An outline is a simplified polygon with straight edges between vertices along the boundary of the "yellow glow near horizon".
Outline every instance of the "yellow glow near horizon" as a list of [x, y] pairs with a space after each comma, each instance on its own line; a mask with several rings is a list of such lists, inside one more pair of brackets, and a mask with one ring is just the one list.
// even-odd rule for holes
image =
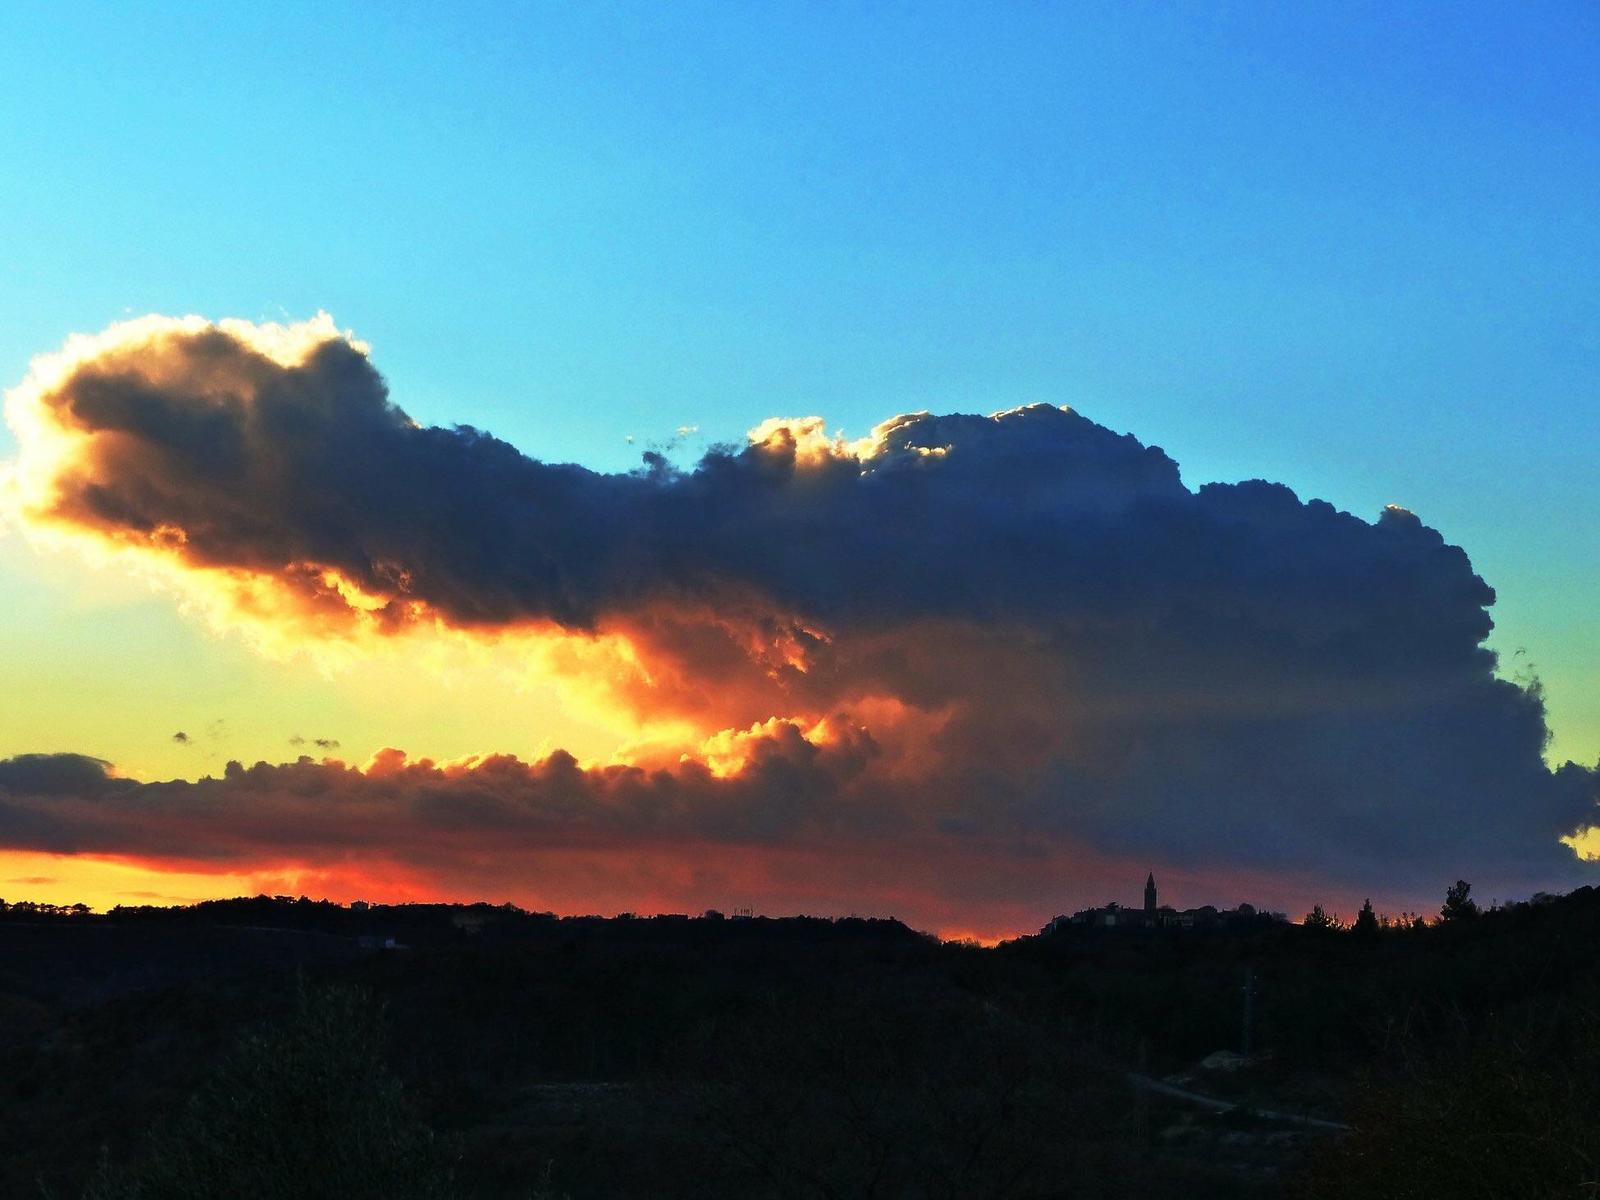
[[143, 864], [90, 857], [0, 850], [0, 897], [13, 904], [22, 900], [59, 904], [83, 903], [102, 912], [118, 905], [131, 906], [145, 904], [168, 906], [227, 896], [258, 894], [262, 891], [289, 891], [284, 887], [262, 885], [293, 884], [299, 879], [256, 872], [222, 873], [215, 874], [160, 870]]
[[[167, 597], [109, 564], [89, 565], [74, 558], [37, 553], [19, 538], [0, 538], [0, 595], [6, 596], [7, 618], [0, 630], [0, 756], [71, 751], [107, 759], [124, 775], [143, 779], [192, 778], [219, 773], [229, 760], [283, 762], [304, 754], [361, 762], [383, 746], [399, 745], [415, 756], [447, 760], [490, 751], [536, 757], [558, 747], [592, 759], [641, 734], [625, 713], [609, 711], [557, 683], [513, 646], [384, 645], [309, 669], [294, 647], [285, 645], [282, 659], [263, 655], [242, 636], [223, 634], [178, 612]], [[319, 748], [316, 738], [340, 744]]]
[[[644, 673], [625, 634], [566, 630], [531, 621], [496, 630], [468, 629], [408, 597], [404, 572], [375, 590], [323, 563], [294, 560], [272, 571], [190, 560], [183, 528], [108, 531], [83, 527], [56, 511], [62, 484], [91, 460], [93, 438], [53, 405], [52, 393], [74, 370], [93, 360], [188, 371], [202, 393], [222, 385], [190, 358], [174, 366], [174, 339], [215, 329], [286, 368], [301, 363], [319, 346], [338, 340], [365, 355], [367, 348], [321, 313], [311, 321], [287, 325], [148, 316], [69, 340], [60, 351], [34, 359], [26, 380], [6, 393], [6, 418], [20, 449], [0, 480], [0, 519], [25, 536], [0, 542], [0, 592], [10, 592], [12, 622], [0, 635], [0, 673], [11, 683], [9, 719], [0, 720], [0, 754], [73, 751], [103, 757], [134, 778], [194, 777], [219, 771], [230, 759], [280, 761], [335, 751], [358, 762], [384, 746], [399, 745], [418, 758], [458, 759], [486, 752], [534, 758], [560, 746], [582, 758], [610, 757], [619, 745], [686, 736], [682, 722], [618, 702], [614, 684], [636, 682]], [[176, 599], [180, 618], [155, 610], [149, 599], [162, 594]]]

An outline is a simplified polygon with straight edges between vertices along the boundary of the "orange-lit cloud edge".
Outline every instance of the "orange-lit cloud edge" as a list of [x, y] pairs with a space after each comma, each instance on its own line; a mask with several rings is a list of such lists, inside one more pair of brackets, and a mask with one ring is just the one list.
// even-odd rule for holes
[[[192, 531], [174, 523], [121, 529], [71, 510], [63, 498], [92, 484], [119, 435], [75, 426], [69, 412], [52, 405], [64, 386], [87, 371], [131, 367], [158, 382], [169, 368], [207, 394], [190, 358], [168, 367], [175, 346], [218, 332], [282, 369], [297, 369], [330, 342], [368, 351], [324, 315], [287, 325], [147, 317], [70, 340], [60, 352], [40, 358], [5, 403], [20, 454], [0, 478], [6, 516], [40, 549], [64, 549], [146, 579], [214, 629], [242, 637], [265, 655], [335, 673], [343, 661], [396, 654], [442, 676], [473, 655], [515, 664], [514, 672], [558, 684], [571, 705], [617, 731], [615, 753], [574, 766], [596, 779], [627, 769], [679, 788], [690, 777], [712, 790], [737, 783], [777, 755], [850, 758], [828, 819], [796, 818], [781, 835], [725, 838], [689, 819], [681, 830], [581, 830], [501, 857], [490, 832], [484, 848], [438, 864], [417, 852], [389, 853], [382, 810], [368, 811], [372, 834], [322, 852], [230, 857], [185, 853], [178, 829], [169, 851], [121, 855], [100, 847], [55, 855], [36, 848], [0, 851], [0, 877], [42, 898], [87, 899], [99, 905], [260, 891], [310, 892], [336, 899], [424, 900], [497, 898], [560, 912], [674, 911], [752, 903], [768, 911], [897, 913], [942, 933], [988, 939], [1033, 928], [1050, 915], [1051, 892], [1132, 898], [1138, 878], [1152, 866], [1181, 887], [1237, 890], [1237, 898], [1293, 909], [1322, 885], [1245, 868], [1210, 871], [1098, 849], [1068, 835], [999, 830], [960, 834], [911, 812], [908, 798], [954, 770], [946, 736], [962, 703], [943, 695], [912, 701], [866, 671], [813, 680], [837, 636], [827, 623], [732, 580], [712, 596], [659, 597], [577, 628], [542, 618], [466, 623], [411, 593], [404, 564], [361, 582], [328, 563], [303, 558], [266, 570], [198, 559], [191, 551]], [[899, 654], [914, 643], [1050, 702], [1071, 703], [1045, 685], [1012, 634], [924, 616], [888, 632], [857, 631], [848, 651], [855, 662]], [[890, 449], [904, 416], [853, 442], [828, 434], [820, 418], [768, 420], [751, 431], [750, 444], [800, 473], [867, 465]], [[355, 768], [329, 759], [320, 765], [375, 780], [411, 765], [458, 781], [506, 760], [486, 746], [484, 754], [438, 763], [388, 749]], [[1019, 736], [1007, 758], [1008, 786], [1030, 786], [1044, 763]], [[966, 704], [967, 736], [1009, 737], [1010, 713], [987, 725], [975, 717]], [[886, 796], [897, 823], [849, 809], [869, 790]], [[1339, 908], [1359, 902], [1351, 892], [1317, 897]], [[916, 455], [938, 460], [947, 447], [907, 445]], [[1586, 854], [1596, 845], [1591, 831], [1570, 838]]]

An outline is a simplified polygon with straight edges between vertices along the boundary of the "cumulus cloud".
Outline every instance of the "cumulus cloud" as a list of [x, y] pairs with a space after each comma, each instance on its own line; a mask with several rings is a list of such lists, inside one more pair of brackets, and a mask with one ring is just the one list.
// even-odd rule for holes
[[[759, 829], [793, 841], [878, 828], [1073, 846], [1088, 851], [1372, 883], [1470, 870], [1511, 881], [1571, 876], [1578, 864], [1560, 840], [1594, 820], [1595, 773], [1545, 768], [1545, 717], [1538, 693], [1499, 678], [1485, 644], [1494, 596], [1462, 552], [1399, 506], [1366, 521], [1267, 481], [1187, 487], [1168, 455], [1068, 410], [1040, 405], [987, 416], [905, 414], [850, 442], [816, 419], [774, 419], [682, 471], [652, 451], [635, 473], [607, 474], [537, 460], [475, 428], [422, 428], [393, 403], [366, 350], [324, 320], [289, 328], [148, 319], [75, 344], [41, 365], [7, 400], [21, 452], [10, 483], [14, 506], [28, 528], [133, 555], [236, 620], [326, 639], [520, 635], [555, 646], [548, 661], [642, 717], [671, 716], [693, 732], [683, 760], [654, 774], [593, 775], [553, 792], [542, 783], [556, 757], [511, 772], [534, 811], [560, 793], [570, 828], [662, 834], [668, 825], [735, 842]], [[17, 790], [0, 779], [12, 799], [0, 830], [43, 829], [62, 811], [61, 838], [100, 819], [84, 791]], [[424, 788], [435, 804], [500, 819], [475, 789], [488, 760]], [[290, 765], [279, 778], [372, 798], [378, 785]], [[817, 752], [805, 768], [774, 749], [796, 737]], [[859, 741], [811, 741], [806, 730], [859, 730]], [[253, 794], [224, 779], [185, 796]]]
[[532, 763], [504, 754], [443, 763], [410, 759], [399, 749], [384, 749], [360, 767], [306, 757], [282, 765], [230, 763], [221, 777], [149, 783], [114, 776], [105, 762], [77, 755], [35, 755], [0, 761], [0, 825], [15, 848], [55, 853], [126, 853], [203, 860], [247, 859], [269, 845], [298, 856], [333, 847], [370, 845], [376, 852], [411, 857], [459, 837], [470, 851], [488, 836], [503, 850], [608, 837], [690, 839], [759, 843], [801, 836], [905, 829], [914, 818], [891, 816], [895, 798], [874, 788], [876, 804], [864, 804], [857, 790], [878, 750], [867, 731], [857, 728], [801, 729], [784, 721], [739, 736], [736, 767], [724, 771], [714, 755], [653, 764], [584, 766], [563, 750]]
[[110, 773], [111, 763], [82, 754], [55, 754], [33, 753], [0, 760], [0, 791], [15, 794], [45, 796], [66, 796], [98, 794], [106, 787], [116, 782]]

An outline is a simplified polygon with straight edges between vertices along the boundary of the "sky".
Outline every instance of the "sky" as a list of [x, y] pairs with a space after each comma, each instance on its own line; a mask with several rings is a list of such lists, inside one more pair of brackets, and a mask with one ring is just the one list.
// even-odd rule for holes
[[[1077, 904], [1136, 898], [1152, 865], [1176, 901], [1422, 905], [1469, 864], [1509, 890], [1585, 878], [1556, 831], [1593, 780], [1553, 771], [1600, 760], [1600, 472], [1600, 290], [1600, 17], [1592, 6], [871, 6], [276, 6], [272, 8], [12, 4], [0, 14], [0, 375], [13, 398], [0, 449], [11, 476], [65, 494], [76, 462], [120, 508], [35, 491], [0, 528], [0, 759], [0, 891], [98, 903], [281, 889], [508, 900], [567, 911], [705, 907], [891, 911], [944, 931], [1016, 932]], [[28, 385], [36, 357], [147, 313], [235, 320], [224, 354], [241, 395], [270, 406], [280, 371], [309, 388], [295, 410], [339, 451], [293, 459], [258, 421], [237, 436], [259, 489], [217, 489], [151, 412], [87, 415], [78, 380]], [[125, 331], [71, 358], [204, 407], [190, 325]], [[427, 610], [390, 624], [309, 601], [284, 547], [386, 602], [402, 591]], [[562, 792], [497, 858], [500, 809], [472, 820], [484, 756], [511, 756], [495, 802]], [[283, 789], [349, 796], [349, 816], [299, 843], [284, 837]], [[1387, 764], [1382, 779], [1300, 787], [1335, 748]], [[345, 773], [228, 782], [227, 763], [291, 764], [302, 754]], [[677, 820], [615, 782], [620, 766], [670, 777]], [[412, 423], [500, 439], [412, 438], [383, 409], [375, 377]], [[13, 419], [21, 407], [74, 443], [56, 460]], [[462, 830], [449, 861], [426, 853], [438, 804]], [[1316, 629], [1357, 629], [1338, 663], [1305, 650]], [[963, 425], [880, 423], [919, 412], [1013, 416]], [[1278, 492], [1204, 490], [1255, 479], [1292, 488], [1294, 508]], [[1455, 752], [1468, 742], [1504, 752], [1466, 772]], [[906, 667], [932, 645], [951, 651], [939, 670]], [[109, 823], [107, 803], [165, 814]], [[185, 529], [183, 545], [150, 537], [154, 520]], [[137, 794], [130, 781], [211, 787]], [[319, 505], [284, 502], [315, 476]], [[569, 753], [581, 782], [550, 783]], [[1356, 833], [1328, 847], [1330, 814]]]

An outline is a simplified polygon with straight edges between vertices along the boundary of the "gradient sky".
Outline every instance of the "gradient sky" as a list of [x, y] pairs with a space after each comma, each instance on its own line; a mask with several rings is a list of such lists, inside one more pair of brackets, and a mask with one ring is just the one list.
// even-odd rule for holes
[[[423, 424], [472, 423], [540, 458], [618, 471], [655, 445], [685, 463], [774, 415], [818, 414], [853, 438], [896, 411], [984, 412], [1045, 401], [1163, 447], [1190, 485], [1265, 477], [1367, 519], [1400, 503], [1462, 548], [1499, 597], [1493, 612], [1504, 674], [1543, 679], [1555, 762], [1600, 759], [1600, 472], [1594, 468], [1600, 405], [1600, 12], [1592, 5], [1015, 6], [491, 6], [454, 16], [435, 5], [226, 7], [9, 4], [0, 10], [0, 370], [8, 387], [69, 335], [149, 312], [299, 321], [323, 310], [370, 345], [398, 403]], [[236, 759], [291, 759], [291, 738], [336, 740], [353, 763], [388, 744], [443, 758], [487, 751], [606, 753], [620, 729], [539, 679], [508, 688], [500, 661], [453, 663], [454, 692], [402, 660], [360, 661], [332, 674], [267, 658], [115, 571], [36, 551], [16, 532], [0, 536], [0, 755], [67, 750], [104, 757], [135, 778], [198, 777]]]

